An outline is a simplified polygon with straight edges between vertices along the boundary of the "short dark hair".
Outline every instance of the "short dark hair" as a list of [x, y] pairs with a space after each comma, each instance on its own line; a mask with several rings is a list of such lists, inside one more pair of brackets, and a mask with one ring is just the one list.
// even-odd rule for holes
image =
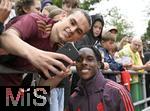
[[93, 51], [97, 60], [98, 61], [102, 61], [102, 57], [101, 54], [98, 49], [92, 46], [91, 47], [91, 48]]
[[77, 49], [79, 50], [83, 48], [88, 48], [92, 49], [93, 53], [94, 52], [96, 59], [96, 60], [101, 62], [102, 61], [102, 57], [100, 52], [99, 51], [96, 47], [89, 45], [85, 45], [87, 46], [82, 46]]
[[98, 62], [100, 66], [99, 67], [100, 69], [104, 69], [104, 63], [102, 61], [102, 56], [99, 50], [95, 47], [90, 45], [85, 45], [87, 46], [81, 46], [77, 49], [79, 50], [83, 48], [89, 48], [93, 51], [97, 61]]
[[81, 11], [79, 12], [83, 13], [87, 20], [89, 24], [89, 25], [91, 29], [92, 24], [92, 20], [90, 15], [89, 15], [87, 11], [83, 10], [84, 9], [74, 8], [76, 9], [72, 9], [69, 14], [69, 15], [75, 13], [77, 11]]

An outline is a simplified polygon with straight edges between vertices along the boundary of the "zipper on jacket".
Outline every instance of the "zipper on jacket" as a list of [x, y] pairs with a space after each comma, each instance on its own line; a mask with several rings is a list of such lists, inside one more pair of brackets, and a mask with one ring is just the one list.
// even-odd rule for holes
[[90, 106], [89, 95], [88, 95], [86, 87], [84, 86], [87, 97], [88, 103], [88, 111], [90, 111]]

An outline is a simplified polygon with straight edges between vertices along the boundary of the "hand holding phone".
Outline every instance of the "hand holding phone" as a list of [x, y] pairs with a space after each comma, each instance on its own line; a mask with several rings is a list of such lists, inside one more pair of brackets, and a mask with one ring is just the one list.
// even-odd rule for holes
[[[58, 53], [64, 54], [65, 55], [72, 59], [74, 61], [78, 58], [79, 54], [78, 55], [78, 50], [76, 49], [72, 43], [65, 43], [67, 44], [63, 44], [65, 45], [63, 46], [56, 51]], [[69, 63], [63, 60], [58, 60], [60, 61], [67, 67], [71, 66], [70, 65]], [[55, 76], [55, 74], [53, 72], [49, 71], [49, 73], [51, 76]], [[60, 68], [55, 66], [55, 68], [59, 70], [60, 71], [62, 70]], [[48, 79], [45, 77], [43, 77], [44, 75], [41, 76], [45, 79]]]

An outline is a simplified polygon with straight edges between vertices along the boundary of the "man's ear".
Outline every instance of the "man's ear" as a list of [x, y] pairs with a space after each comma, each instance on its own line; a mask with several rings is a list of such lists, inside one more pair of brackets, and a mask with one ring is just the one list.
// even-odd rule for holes
[[98, 69], [104, 69], [104, 63], [100, 61], [98, 61]]

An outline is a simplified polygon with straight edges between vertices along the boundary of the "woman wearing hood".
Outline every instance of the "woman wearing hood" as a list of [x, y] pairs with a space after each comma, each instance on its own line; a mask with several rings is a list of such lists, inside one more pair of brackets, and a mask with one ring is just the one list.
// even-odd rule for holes
[[104, 24], [104, 22], [103, 18], [100, 14], [96, 14], [91, 16], [92, 18], [92, 25], [91, 30], [87, 33], [86, 34], [84, 38], [79, 41], [75, 42], [75, 45], [77, 48], [81, 46], [85, 46], [89, 45], [93, 46], [97, 41], [101, 41], [101, 37]]

